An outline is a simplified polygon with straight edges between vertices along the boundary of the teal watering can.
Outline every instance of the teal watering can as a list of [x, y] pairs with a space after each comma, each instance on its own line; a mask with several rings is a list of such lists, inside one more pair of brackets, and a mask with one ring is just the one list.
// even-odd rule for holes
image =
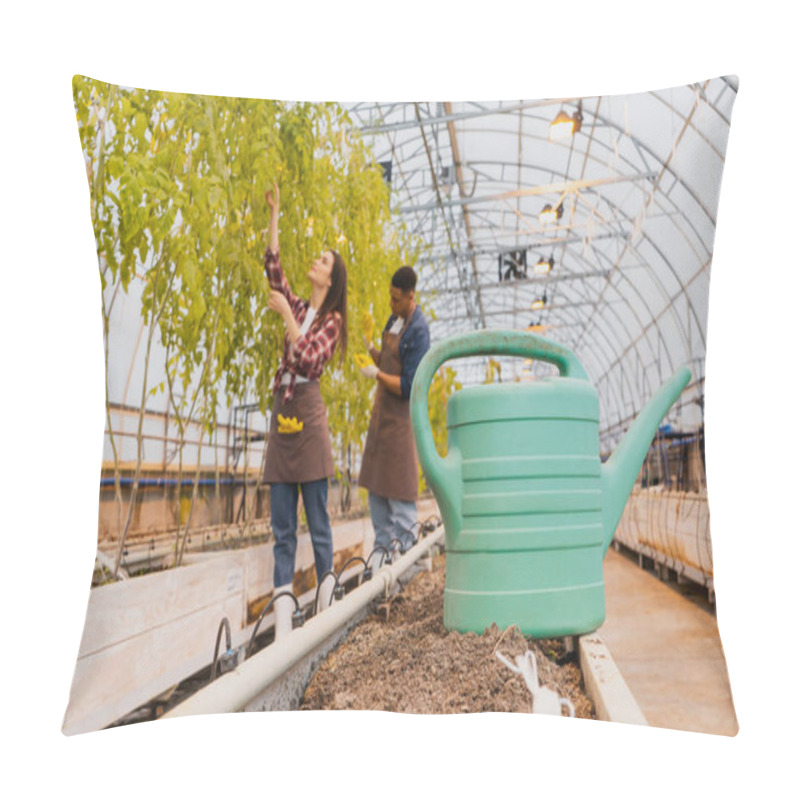
[[[605, 619], [604, 557], [658, 425], [692, 376], [687, 366], [682, 368], [649, 400], [607, 463], [599, 460], [599, 396], [573, 352], [535, 334], [513, 331], [479, 331], [449, 338], [433, 346], [418, 365], [410, 398], [410, 415], [421, 467], [438, 503], [445, 528], [447, 558], [443, 624], [449, 629], [481, 633], [494, 622], [502, 628], [516, 623], [524, 634], [536, 637], [575, 635], [596, 630]], [[438, 368], [449, 359], [476, 355], [507, 355], [541, 360], [557, 366], [560, 375], [529, 382], [480, 385], [455, 392], [447, 402], [448, 453], [443, 459], [436, 451], [428, 416], [428, 388]]]

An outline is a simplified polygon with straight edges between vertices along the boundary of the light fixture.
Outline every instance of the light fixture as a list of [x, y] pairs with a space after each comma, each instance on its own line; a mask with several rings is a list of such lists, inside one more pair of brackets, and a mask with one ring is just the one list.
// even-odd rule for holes
[[534, 274], [545, 274], [551, 271], [554, 265], [554, 259], [552, 254], [549, 259], [544, 259], [543, 255], [538, 261], [534, 266], [533, 269]]
[[544, 308], [547, 301], [546, 293], [544, 293], [542, 297], [534, 300], [531, 304], [530, 309], [533, 310], [538, 310]]
[[581, 102], [579, 101], [578, 108], [572, 116], [568, 115], [562, 108], [558, 113], [556, 117], [550, 125], [548, 137], [550, 141], [560, 140], [573, 135], [580, 131], [582, 122], [582, 113]]
[[543, 208], [538, 217], [540, 224], [545, 225], [552, 224], [560, 220], [563, 214], [563, 204], [559, 203], [555, 209], [551, 204], [547, 203]]

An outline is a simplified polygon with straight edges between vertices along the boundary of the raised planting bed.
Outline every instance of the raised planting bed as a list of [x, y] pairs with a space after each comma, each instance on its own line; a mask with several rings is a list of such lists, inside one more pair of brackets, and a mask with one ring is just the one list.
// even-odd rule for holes
[[495, 655], [499, 652], [511, 663], [528, 649], [535, 653], [540, 683], [573, 702], [576, 717], [596, 718], [592, 702], [585, 694], [577, 658], [567, 653], [563, 639], [527, 639], [514, 626], [503, 631], [493, 626], [480, 635], [446, 630], [443, 623], [443, 597], [445, 578], [445, 554], [432, 558], [432, 570], [418, 573], [400, 592], [377, 606], [321, 664], [308, 683], [299, 708], [381, 710], [409, 713], [466, 713], [488, 711], [532, 712], [532, 696], [522, 676], [511, 671]]

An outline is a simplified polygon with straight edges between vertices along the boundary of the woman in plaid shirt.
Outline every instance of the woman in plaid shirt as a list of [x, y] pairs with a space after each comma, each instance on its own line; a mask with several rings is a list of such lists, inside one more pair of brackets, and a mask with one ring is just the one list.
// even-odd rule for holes
[[[318, 585], [333, 563], [333, 541], [327, 506], [328, 479], [334, 472], [327, 415], [321, 396], [318, 379], [337, 346], [342, 361], [347, 347], [346, 268], [340, 254], [327, 249], [312, 264], [308, 273], [312, 288], [310, 300], [303, 300], [292, 293], [280, 263], [278, 241], [279, 195], [277, 183], [265, 195], [271, 211], [269, 242], [265, 262], [265, 269], [271, 290], [267, 307], [282, 317], [285, 327], [283, 354], [273, 384], [273, 402], [263, 481], [270, 484], [270, 509], [274, 543], [274, 591], [291, 590], [295, 564], [298, 494], [302, 495], [313, 547]], [[294, 604], [289, 596], [276, 599], [276, 638], [291, 629], [289, 617]], [[298, 425], [279, 424], [280, 418], [296, 418]]]

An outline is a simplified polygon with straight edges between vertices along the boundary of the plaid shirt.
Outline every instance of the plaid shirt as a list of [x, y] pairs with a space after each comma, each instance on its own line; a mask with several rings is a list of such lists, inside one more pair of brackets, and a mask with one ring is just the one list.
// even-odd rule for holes
[[[285, 387], [284, 402], [289, 401], [294, 395], [297, 375], [311, 380], [318, 379], [322, 373], [325, 365], [331, 359], [341, 328], [341, 318], [334, 314], [328, 314], [324, 320], [314, 319], [308, 332], [300, 336], [292, 346], [287, 332], [284, 338], [283, 356], [277, 370], [273, 384], [273, 395], [278, 392], [284, 374], [288, 373], [290, 377], [289, 384]], [[292, 293], [281, 266], [278, 252], [274, 253], [267, 249], [265, 261], [265, 271], [271, 288], [282, 293], [287, 299], [293, 315], [298, 324], [301, 328], [308, 312], [309, 302], [301, 299]]]

